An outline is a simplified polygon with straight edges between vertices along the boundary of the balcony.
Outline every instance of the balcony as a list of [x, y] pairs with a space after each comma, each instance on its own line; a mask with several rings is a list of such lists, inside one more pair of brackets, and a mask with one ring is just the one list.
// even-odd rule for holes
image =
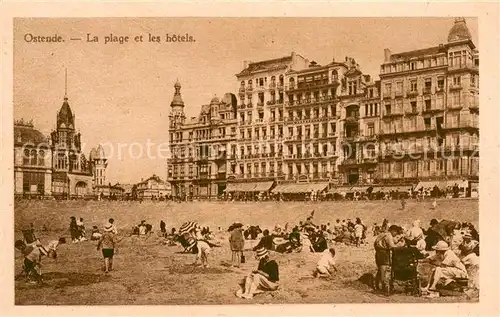
[[296, 86], [295, 84], [290, 84], [286, 86], [285, 89], [285, 90], [289, 91], [287, 90], [294, 90]]
[[446, 123], [443, 128], [444, 129], [448, 129], [467, 128], [471, 128], [478, 129], [479, 127], [479, 118], [472, 118], [468, 120], [464, 120], [457, 122], [446, 122]]
[[393, 112], [384, 112], [383, 117], [386, 118], [402, 116], [405, 114], [401, 111], [395, 111]]
[[240, 95], [245, 94], [246, 88], [243, 86], [242, 85], [239, 89], [239, 93]]
[[340, 165], [355, 165], [357, 164], [357, 160], [354, 158], [350, 158], [342, 160]]
[[424, 87], [423, 92], [424, 95], [428, 95], [432, 93], [431, 87]]
[[383, 99], [391, 99], [392, 95], [392, 93], [390, 92], [384, 92], [383, 95]]
[[262, 108], [264, 106], [264, 102], [260, 101], [258, 103], [257, 101], [257, 106], [258, 108]]
[[247, 109], [253, 108], [253, 104], [251, 103], [249, 103], [246, 105]]
[[407, 96], [409, 97], [413, 96], [417, 96], [418, 94], [418, 90], [414, 89], [416, 90], [408, 90], [407, 92]]
[[249, 85], [251, 86], [247, 86], [246, 88], [246, 92], [252, 92], [253, 90], [253, 86]]
[[444, 109], [440, 107], [427, 107], [427, 106], [423, 109], [422, 113], [434, 113], [444, 111]]
[[461, 90], [463, 88], [461, 84], [450, 84], [449, 86], [449, 90], [452, 91]]
[[402, 90], [400, 91], [396, 91], [395, 93], [395, 97], [403, 97], [403, 91]]
[[356, 122], [359, 118], [359, 114], [351, 114], [347, 116], [346, 115], [345, 121], [348, 122]]
[[278, 86], [277, 85], [275, 82], [271, 82], [269, 85], [269, 86], [270, 89], [274, 89]]

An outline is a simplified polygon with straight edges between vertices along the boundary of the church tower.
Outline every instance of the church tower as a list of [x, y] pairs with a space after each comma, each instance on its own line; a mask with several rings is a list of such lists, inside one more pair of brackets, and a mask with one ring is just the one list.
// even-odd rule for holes
[[169, 114], [170, 127], [175, 127], [180, 124], [182, 125], [184, 123], [185, 119], [184, 106], [184, 102], [183, 102], [180, 90], [181, 90], [181, 85], [178, 80], [177, 80], [174, 86], [175, 91], [173, 99], [170, 105], [171, 109], [170, 116]]
[[92, 163], [92, 169], [94, 180], [94, 186], [101, 186], [106, 185], [106, 177], [107, 159], [105, 155], [104, 150], [101, 144], [96, 148], [92, 149], [89, 156], [90, 160]]

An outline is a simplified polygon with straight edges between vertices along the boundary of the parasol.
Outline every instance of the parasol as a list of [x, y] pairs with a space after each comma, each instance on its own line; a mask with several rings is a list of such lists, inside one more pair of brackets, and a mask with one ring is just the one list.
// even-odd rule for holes
[[184, 235], [182, 234], [188, 233], [194, 229], [198, 224], [199, 223], [192, 221], [191, 221], [184, 223], [179, 229], [179, 235]]

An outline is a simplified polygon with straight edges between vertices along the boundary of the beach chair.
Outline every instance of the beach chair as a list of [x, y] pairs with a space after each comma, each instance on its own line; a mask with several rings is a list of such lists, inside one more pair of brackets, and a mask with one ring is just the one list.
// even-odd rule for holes
[[391, 293], [394, 289], [394, 282], [401, 284], [404, 288], [404, 291], [406, 295], [420, 296], [421, 280], [418, 271], [418, 261], [425, 257], [416, 248], [410, 247], [396, 249], [391, 252], [391, 278], [390, 285]]

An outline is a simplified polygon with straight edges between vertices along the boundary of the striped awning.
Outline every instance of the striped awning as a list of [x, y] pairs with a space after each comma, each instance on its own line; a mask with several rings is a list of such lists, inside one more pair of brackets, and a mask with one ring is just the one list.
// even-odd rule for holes
[[312, 191], [321, 191], [325, 190], [328, 186], [328, 183], [295, 183], [291, 184], [281, 184], [277, 186], [273, 190], [272, 192], [275, 193], [289, 194], [296, 193], [308, 193]]
[[380, 191], [388, 192], [393, 191], [402, 193], [403, 192], [407, 192], [412, 189], [413, 186], [408, 185], [406, 186], [386, 186], [382, 188], [384, 189]]
[[257, 192], [268, 191], [271, 187], [273, 185], [273, 181], [269, 181], [265, 182], [260, 182], [238, 183], [228, 183], [225, 192]]
[[340, 186], [342, 187], [337, 187], [333, 188], [328, 192], [330, 193], [335, 194], [345, 194], [353, 192], [350, 190], [354, 187], [352, 186]]
[[425, 190], [432, 190], [436, 185], [441, 190], [446, 190], [447, 188], [451, 188], [457, 184], [459, 188], [467, 188], [469, 184], [470, 183], [466, 180], [446, 180], [442, 181], [423, 181], [419, 182], [417, 186], [416, 185], [415, 190], [419, 190], [422, 188]]

